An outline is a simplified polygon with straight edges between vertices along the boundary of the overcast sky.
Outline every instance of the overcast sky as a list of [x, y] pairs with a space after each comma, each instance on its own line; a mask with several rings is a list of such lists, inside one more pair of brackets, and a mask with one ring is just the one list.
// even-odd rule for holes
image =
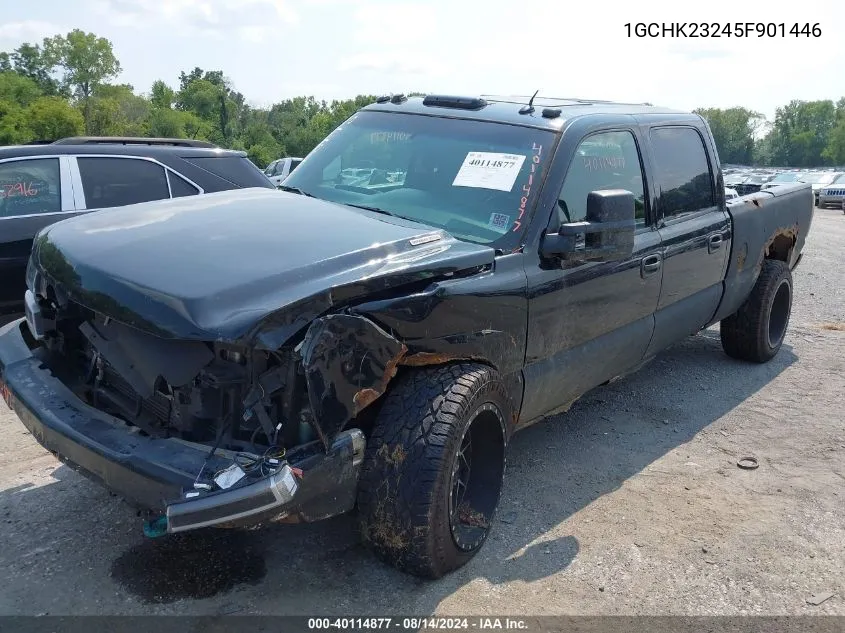
[[[714, 0], [704, 3], [669, 2], [657, 0], [536, 1], [516, 0], [159, 0], [0, 0], [0, 51], [79, 27], [110, 39], [124, 70], [118, 81], [132, 84], [137, 91], [147, 92], [156, 78], [177, 86], [179, 72], [198, 66], [208, 70], [221, 69], [252, 105], [265, 106], [290, 96], [309, 95], [327, 99], [406, 91], [464, 94], [529, 94], [539, 89], [541, 95], [643, 101], [679, 108], [747, 106], [772, 118], [776, 107], [791, 100], [837, 99], [845, 95], [845, 2], [834, 0], [803, 0], [796, 2]], [[821, 37], [628, 38], [625, 23], [702, 22], [754, 22], [819, 24]]]

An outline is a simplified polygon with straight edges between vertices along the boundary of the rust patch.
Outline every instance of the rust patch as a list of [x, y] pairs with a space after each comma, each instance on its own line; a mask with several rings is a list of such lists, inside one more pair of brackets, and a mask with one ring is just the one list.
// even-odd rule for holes
[[737, 262], [738, 270], [742, 272], [747, 256], [747, 251], [743, 250], [744, 251], [740, 252], [737, 258]]
[[423, 366], [443, 364], [448, 362], [457, 361], [468, 361], [479, 360], [471, 356], [459, 356], [442, 353], [419, 352], [403, 358], [400, 363], [405, 366], [418, 367]]
[[771, 255], [773, 248], [779, 240], [789, 240], [790, 242], [787, 253], [785, 253], [787, 263], [791, 257], [791, 253], [796, 241], [800, 230], [797, 224], [790, 227], [783, 227], [776, 230], [769, 239], [764, 246], [763, 251], [757, 265], [758, 270], [762, 267], [763, 261]]
[[385, 369], [383, 374], [382, 383], [384, 386], [396, 375], [399, 365], [401, 364], [407, 353], [408, 349], [406, 345], [402, 343], [398, 354], [386, 363]]
[[387, 385], [395, 376], [398, 370], [398, 367], [409, 350], [403, 342], [398, 353], [386, 363], [378, 389], [370, 388], [365, 388], [356, 392], [353, 397], [353, 408], [355, 416], [386, 392]]
[[367, 407], [381, 395], [380, 392], [370, 388], [365, 388], [355, 393], [353, 400], [356, 413]]

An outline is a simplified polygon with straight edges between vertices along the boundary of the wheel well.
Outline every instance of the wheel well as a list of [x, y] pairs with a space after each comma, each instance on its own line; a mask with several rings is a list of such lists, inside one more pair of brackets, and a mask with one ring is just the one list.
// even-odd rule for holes
[[782, 261], [788, 263], [797, 238], [793, 234], [781, 233], [777, 233], [766, 246], [765, 255], [765, 259], [772, 259]]
[[493, 364], [485, 360], [477, 359], [456, 358], [434, 362], [428, 362], [409, 365], [399, 365], [395, 375], [387, 386], [386, 391], [371, 404], [362, 410], [345, 425], [343, 429], [354, 428], [360, 428], [368, 438], [371, 430], [388, 394], [401, 379], [412, 372], [428, 368], [432, 369], [445, 366], [470, 362], [488, 366], [492, 369], [497, 370]]

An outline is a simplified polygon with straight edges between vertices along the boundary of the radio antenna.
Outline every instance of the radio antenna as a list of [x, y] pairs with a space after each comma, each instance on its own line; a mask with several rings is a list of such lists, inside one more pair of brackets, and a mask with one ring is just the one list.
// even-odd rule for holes
[[522, 107], [519, 111], [520, 114], [528, 114], [534, 112], [533, 102], [539, 91], [538, 89], [532, 96], [529, 101], [527, 105]]

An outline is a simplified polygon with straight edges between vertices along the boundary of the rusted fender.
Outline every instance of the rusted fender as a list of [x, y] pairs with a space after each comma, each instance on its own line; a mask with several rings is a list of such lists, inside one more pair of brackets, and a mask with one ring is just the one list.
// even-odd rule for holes
[[400, 365], [414, 367], [437, 365], [460, 360], [484, 360], [473, 357], [421, 351], [409, 352], [408, 346], [364, 316], [348, 314], [331, 314], [315, 320], [307, 330], [300, 349], [306, 380], [309, 400], [315, 420], [315, 429], [326, 448], [351, 419], [385, 393], [389, 383], [395, 376]]
[[364, 317], [345, 314], [333, 314], [315, 320], [306, 332], [300, 351], [306, 378], [309, 400], [315, 419], [317, 433], [327, 447], [346, 423], [385, 392], [388, 383], [395, 375], [399, 364], [408, 351], [406, 345]]

